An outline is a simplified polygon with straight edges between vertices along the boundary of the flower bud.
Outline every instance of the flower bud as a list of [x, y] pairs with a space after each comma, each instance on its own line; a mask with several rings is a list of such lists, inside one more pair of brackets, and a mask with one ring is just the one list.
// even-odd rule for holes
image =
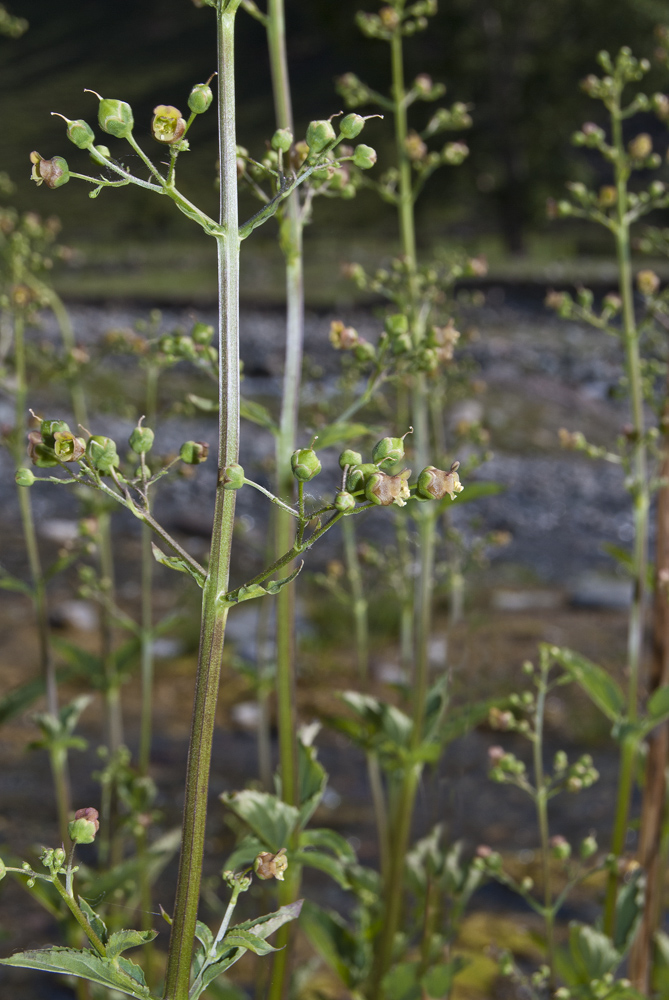
[[107, 133], [119, 138], [126, 138], [131, 134], [134, 124], [133, 114], [130, 105], [125, 102], [115, 99], [103, 99], [99, 97], [98, 119], [100, 127]]
[[407, 136], [405, 140], [405, 150], [408, 157], [411, 161], [418, 162], [423, 160], [427, 154], [428, 148], [426, 144], [417, 132], [412, 130]]
[[355, 149], [353, 156], [353, 161], [355, 165], [361, 169], [369, 169], [374, 166], [377, 160], [377, 152], [371, 147], [364, 144], [360, 144]]
[[598, 846], [596, 839], [592, 834], [583, 840], [580, 845], [579, 852], [582, 859], [587, 859], [597, 852]]
[[345, 513], [355, 508], [356, 504], [355, 497], [350, 493], [344, 490], [337, 492], [334, 504], [337, 511]]
[[44, 160], [36, 150], [30, 153], [30, 159], [33, 166], [31, 174], [31, 179], [35, 181], [39, 187], [44, 182], [49, 188], [54, 189], [64, 185], [69, 181], [70, 177], [69, 168], [66, 160], [62, 157], [56, 156], [49, 160]]
[[244, 484], [245, 475], [243, 467], [237, 463], [233, 463], [225, 468], [222, 472], [220, 481], [224, 489], [229, 490], [236, 490], [241, 488]]
[[357, 362], [364, 363], [373, 359], [376, 355], [376, 350], [373, 344], [361, 337], [353, 349], [353, 354]]
[[660, 285], [660, 280], [657, 274], [651, 270], [642, 270], [637, 275], [637, 286], [639, 291], [642, 295], [650, 297], [656, 293]]
[[95, 136], [91, 127], [83, 120], [75, 120], [73, 121], [67, 120], [67, 128], [66, 133], [69, 140], [76, 146], [81, 149], [88, 149], [93, 145]]
[[272, 149], [277, 151], [288, 152], [293, 142], [294, 136], [290, 129], [286, 128], [278, 128], [272, 136], [271, 143]]
[[329, 337], [330, 342], [335, 349], [340, 350], [347, 350], [353, 348], [358, 343], [359, 337], [357, 332], [354, 328], [345, 326], [342, 321], [332, 321], [330, 326]]
[[63, 462], [78, 462], [84, 457], [86, 450], [86, 444], [83, 438], [75, 436], [69, 431], [57, 431], [54, 435], [54, 452], [58, 459]]
[[349, 449], [347, 449], [340, 454], [339, 461], [340, 468], [343, 470], [346, 466], [354, 466], [362, 464], [362, 457], [360, 453]]
[[449, 495], [451, 500], [455, 500], [455, 494], [460, 493], [464, 488], [460, 482], [458, 474], [459, 462], [454, 462], [448, 473], [433, 466], [426, 467], [419, 475], [417, 486], [417, 495], [424, 499], [434, 499], [439, 500]]
[[180, 447], [179, 456], [182, 461], [189, 465], [194, 465], [201, 464], [206, 461], [208, 455], [209, 447], [208, 443], [204, 442], [187, 441]]
[[407, 481], [411, 474], [411, 470], [406, 469], [396, 476], [391, 476], [381, 471], [377, 471], [368, 478], [365, 484], [365, 497], [376, 505], [388, 506], [392, 504], [402, 507], [410, 497], [409, 485]]
[[288, 860], [286, 856], [286, 849], [283, 848], [275, 854], [268, 852], [262, 852], [255, 858], [253, 867], [255, 872], [260, 879], [265, 880], [275, 878], [280, 881], [284, 881], [284, 873], [288, 866]]
[[607, 185], [600, 188], [598, 195], [598, 199], [600, 207], [607, 208], [614, 206], [617, 201], [617, 190], [615, 186], [611, 185]]
[[154, 433], [149, 427], [138, 426], [132, 430], [129, 440], [129, 444], [132, 450], [138, 454], [142, 454], [151, 450], [154, 442]]
[[571, 854], [571, 847], [567, 840], [562, 835], [556, 835], [550, 838], [549, 843], [553, 857], [559, 860], [567, 860]]
[[408, 332], [408, 319], [406, 315], [400, 313], [387, 316], [385, 322], [385, 331], [392, 337], [399, 336]]
[[24, 487], [28, 487], [32, 486], [36, 478], [30, 469], [23, 467], [17, 470], [15, 476], [15, 480], [18, 486]]
[[190, 111], [197, 114], [201, 114], [207, 111], [211, 104], [213, 99], [213, 94], [210, 86], [206, 83], [200, 83], [193, 87], [188, 99], [188, 106]]
[[[373, 462], [383, 467], [391, 466], [402, 459], [404, 456], [404, 436], [399, 438], [387, 437], [380, 440], [375, 446], [372, 454]], [[407, 434], [412, 432], [408, 430]]]
[[89, 151], [90, 155], [94, 162], [100, 162], [99, 156], [108, 159], [111, 157], [111, 150], [105, 145], [99, 144], [92, 147]]
[[74, 820], [68, 824], [68, 834], [73, 843], [80, 844], [89, 844], [93, 842], [99, 829], [98, 811], [93, 807], [76, 810]]
[[357, 137], [363, 129], [365, 125], [365, 118], [355, 113], [351, 113], [343, 118], [339, 125], [339, 130], [341, 135], [348, 139], [352, 139]]
[[315, 120], [310, 123], [307, 129], [306, 140], [311, 155], [318, 154], [321, 152], [336, 139], [336, 134], [331, 122], [327, 120]]
[[154, 116], [151, 125], [152, 134], [157, 141], [166, 144], [171, 144], [180, 140], [186, 131], [186, 122], [178, 109], [172, 106], [160, 105], [154, 108]]
[[303, 482], [309, 481], [320, 473], [322, 466], [315, 451], [311, 448], [297, 449], [291, 456], [291, 466], [294, 477]]
[[529, 876], [525, 876], [521, 881], [520, 886], [522, 890], [526, 893], [531, 892], [534, 886], [534, 880]]
[[204, 346], [208, 345], [211, 341], [214, 335], [214, 328], [212, 325], [201, 322], [196, 322], [191, 331], [191, 337], [194, 342], [199, 345]]
[[116, 449], [116, 445], [114, 441], [106, 436], [94, 435], [88, 441], [86, 447], [86, 454], [93, 468], [103, 473], [107, 473], [114, 467], [119, 467], [119, 460]]
[[347, 481], [348, 489], [355, 491], [363, 487], [369, 477], [377, 473], [378, 469], [376, 465], [372, 463], [357, 464], [349, 470]]
[[652, 153], [653, 147], [652, 139], [650, 135], [646, 133], [641, 133], [634, 138], [628, 145], [628, 150], [633, 159], [644, 160]]

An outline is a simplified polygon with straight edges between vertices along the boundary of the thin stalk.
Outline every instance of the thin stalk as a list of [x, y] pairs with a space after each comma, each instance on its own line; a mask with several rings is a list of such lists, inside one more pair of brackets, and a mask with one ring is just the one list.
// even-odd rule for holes
[[106, 686], [105, 692], [107, 712], [107, 740], [110, 751], [113, 755], [123, 743], [123, 724], [120, 697], [120, 683], [117, 672], [113, 644], [113, 619], [110, 609], [114, 602], [114, 562], [111, 535], [111, 515], [106, 511], [99, 513], [99, 555], [101, 579], [100, 584], [107, 599], [100, 605], [100, 623], [101, 655]]
[[351, 519], [345, 518], [342, 524], [342, 529], [346, 567], [353, 603], [353, 610], [355, 626], [355, 644], [358, 670], [361, 680], [366, 681], [369, 673], [369, 644], [368, 603], [365, 593], [360, 563], [357, 550], [356, 539], [355, 522]]
[[[616, 150], [615, 175], [617, 194], [617, 222], [615, 232], [627, 377], [629, 385], [631, 415], [634, 433], [633, 456], [633, 503], [635, 534], [633, 552], [633, 571], [634, 589], [628, 629], [628, 712], [631, 722], [636, 720], [638, 712], [639, 675], [642, 655], [646, 581], [649, 499], [639, 340], [634, 311], [629, 225], [626, 218], [628, 169], [625, 165], [625, 149], [623, 141], [620, 108], [618, 103], [612, 112], [613, 141]], [[636, 745], [626, 739], [621, 748], [621, 769], [611, 850], [618, 857], [623, 853], [627, 833]], [[616, 871], [612, 869], [608, 876], [604, 915], [604, 931], [613, 935], [618, 884]]]
[[[220, 474], [217, 485], [209, 571], [203, 592], [200, 647], [185, 789], [184, 818], [175, 907], [170, 940], [164, 1000], [187, 1000], [198, 907], [204, 847], [208, 791], [214, 724], [228, 607], [218, 600], [227, 591], [234, 521], [235, 491], [224, 490]], [[234, 25], [238, 2], [220, 4], [217, 9], [219, 122], [219, 150], [221, 169], [221, 225], [225, 234], [217, 236], [218, 262], [220, 379], [219, 388], [219, 470], [237, 462], [239, 441], [239, 256], [235, 116]]]
[[[152, 711], [154, 666], [153, 645], [153, 573], [154, 561], [152, 551], [152, 530], [146, 523], [142, 523], [141, 530], [141, 630], [140, 635], [141, 651], [141, 704], [139, 768], [141, 774], [146, 775], [149, 769], [152, 733]], [[147, 425], [153, 429], [156, 417], [158, 369], [152, 365], [148, 368], [145, 391], [146, 415]]]
[[[285, 201], [280, 222], [280, 243], [286, 266], [286, 345], [279, 430], [276, 441], [277, 491], [280, 496], [292, 501], [294, 488], [290, 457], [296, 446], [304, 333], [303, 227], [300, 208], [299, 192], [295, 190]], [[283, 587], [277, 596], [276, 615], [276, 682], [279, 752], [282, 799], [292, 805], [299, 805], [295, 659], [296, 647], [295, 620], [295, 585]], [[286, 50], [284, 0], [268, 0], [266, 23], [276, 122], [277, 127], [293, 130], [292, 104]], [[291, 924], [285, 924], [277, 933], [276, 945], [280, 950], [275, 953], [268, 995], [269, 1000], [280, 1000], [286, 994], [291, 955], [288, 945], [292, 937]], [[277, 557], [294, 543], [295, 536], [294, 518], [278, 508], [276, 515], [275, 553]], [[280, 903], [285, 904], [295, 901], [299, 891], [300, 871], [293, 870], [280, 889]]]
[[367, 759], [368, 775], [370, 784], [377, 834], [381, 875], [384, 882], [388, 876], [389, 850], [389, 833], [388, 812], [381, 770], [377, 753], [373, 751], [367, 751]]
[[547, 810], [548, 798], [542, 758], [543, 748], [543, 730], [547, 684], [546, 670], [542, 669], [541, 683], [538, 689], [535, 716], [535, 730], [533, 740], [533, 759], [536, 791], [535, 799], [541, 846], [544, 901], [543, 913], [545, 925], [548, 957], [548, 965], [550, 970], [549, 983], [549, 990], [551, 994], [555, 987], [555, 944], [554, 921], [555, 915], [551, 891], [549, 831]]

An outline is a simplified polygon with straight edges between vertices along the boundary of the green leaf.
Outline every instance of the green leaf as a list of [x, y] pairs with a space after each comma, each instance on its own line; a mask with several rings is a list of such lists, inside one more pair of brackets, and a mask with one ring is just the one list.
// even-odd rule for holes
[[317, 850], [298, 850], [291, 853], [290, 858], [292, 862], [314, 868], [323, 872], [330, 876], [341, 888], [346, 889], [350, 888], [345, 865], [336, 857]]
[[224, 866], [226, 870], [235, 870], [246, 867], [253, 862], [257, 855], [267, 849], [267, 844], [253, 835], [248, 835], [241, 840], [227, 859]]
[[490, 699], [480, 702], [475, 702], [456, 709], [451, 708], [439, 731], [439, 736], [442, 747], [468, 733], [487, 718], [492, 707], [499, 707], [501, 699]]
[[92, 929], [103, 944], [106, 944], [108, 939], [108, 930], [103, 920], [91, 907], [85, 899], [79, 896], [78, 900], [80, 908], [85, 915]]
[[260, 917], [243, 922], [235, 926], [234, 930], [247, 929], [251, 930], [255, 935], [264, 939], [268, 937], [286, 923], [297, 919], [300, 915], [304, 901], [300, 899], [292, 903], [282, 906], [278, 910]]
[[303, 568], [304, 562], [301, 562], [298, 566], [288, 577], [275, 581], [270, 581], [266, 588], [257, 583], [248, 584], [237, 589], [229, 592], [218, 599], [220, 605], [231, 607], [239, 603], [269, 595], [274, 595], [294, 580]]
[[341, 422], [330, 425], [319, 431], [316, 443], [318, 450], [323, 449], [336, 444], [348, 442], [373, 433], [371, 429], [364, 424], [358, 423]]
[[591, 980], [600, 979], [609, 972], [614, 972], [622, 960], [621, 956], [607, 936], [593, 927], [572, 922], [569, 929], [569, 947], [577, 983], [589, 984]]
[[3, 589], [22, 593], [28, 596], [32, 596], [33, 592], [32, 587], [28, 584], [15, 577], [2, 567], [0, 567], [0, 589]]
[[327, 775], [324, 768], [318, 761], [315, 747], [305, 744], [300, 737], [298, 741], [298, 783], [300, 808], [299, 813], [299, 828], [305, 827], [321, 801], [327, 784]]
[[151, 545], [154, 558], [159, 564], [191, 576], [196, 582], [200, 588], [203, 588], [206, 580], [206, 576], [181, 558], [176, 556], [168, 556], [162, 552], [153, 541]]
[[576, 653], [566, 648], [549, 647], [551, 655], [580, 686], [603, 713], [613, 722], [621, 722], [625, 707], [625, 699], [621, 689], [615, 680], [602, 668]]
[[48, 949], [19, 952], [9, 958], [0, 960], [0, 964], [14, 967], [27, 968], [73, 976], [87, 980], [136, 998], [140, 1000], [151, 996], [144, 982], [142, 969], [122, 957], [114, 964], [111, 959], [102, 958], [90, 951], [58, 947], [53, 947]]
[[334, 911], [324, 909], [309, 901], [305, 901], [300, 925], [309, 941], [327, 964], [339, 977], [347, 988], [352, 989], [364, 978], [366, 967], [366, 959], [365, 950], [358, 936], [350, 930], [341, 916]]
[[113, 933], [110, 937], [107, 946], [107, 954], [109, 958], [113, 958], [121, 954], [128, 949], [141, 946], [150, 942], [157, 936], [157, 932], [153, 930], [141, 931], [126, 929]]
[[244, 419], [263, 427], [272, 433], [277, 434], [279, 429], [267, 408], [260, 403], [243, 398], [240, 399], [240, 416]]
[[631, 945], [642, 918], [644, 902], [644, 888], [643, 869], [640, 868], [633, 872], [630, 880], [623, 885], [618, 894], [616, 905], [613, 944], [620, 954], [624, 955]]
[[669, 685], [665, 685], [656, 689], [650, 697], [647, 704], [647, 712], [650, 720], [655, 725], [669, 717]]
[[420, 980], [424, 993], [435, 1000], [450, 996], [454, 977], [468, 964], [461, 956], [457, 956], [449, 962], [432, 966]]
[[0, 724], [4, 723], [13, 717], [29, 708], [45, 691], [45, 680], [40, 678], [22, 684], [10, 691], [0, 699]]
[[297, 809], [271, 794], [254, 790], [243, 790], [238, 792], [224, 793], [220, 796], [222, 802], [243, 821], [267, 848], [275, 853], [288, 844], [292, 832], [298, 823], [299, 813]]
[[201, 411], [209, 413], [218, 412], [219, 408], [219, 404], [218, 400], [213, 400], [189, 393], [186, 397], [187, 401]]
[[421, 988], [419, 980], [420, 962], [403, 962], [396, 965], [385, 975], [383, 983], [384, 996], [389, 1000], [418, 1000], [421, 996]]
[[[605, 543], [600, 547], [619, 564], [628, 574], [634, 578], [637, 572], [635, 562], [632, 554], [623, 548], [610, 543]], [[655, 576], [654, 567], [649, 564], [646, 569], [646, 586], [651, 593], [654, 588], [655, 582]]]
[[242, 947], [247, 949], [258, 955], [265, 955], [278, 950], [262, 938], [250, 931], [233, 927], [225, 936], [222, 943], [222, 947]]
[[105, 676], [102, 661], [100, 657], [83, 649], [73, 642], [56, 637], [52, 637], [51, 641], [54, 649], [70, 666], [74, 675], [83, 677], [99, 690], [105, 686]]
[[205, 950], [205, 954], [210, 951], [214, 942], [214, 937], [208, 926], [201, 921], [196, 921], [196, 937], [200, 942]]
[[334, 855], [343, 861], [353, 863], [357, 861], [355, 852], [347, 840], [338, 832], [330, 828], [306, 829], [300, 833], [298, 844], [300, 848], [314, 847], [323, 850], [328, 849], [332, 851]]

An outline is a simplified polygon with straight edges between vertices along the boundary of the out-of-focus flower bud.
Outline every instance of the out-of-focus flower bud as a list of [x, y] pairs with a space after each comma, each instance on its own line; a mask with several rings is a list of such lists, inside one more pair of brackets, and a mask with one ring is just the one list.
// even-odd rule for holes
[[650, 297], [656, 293], [660, 285], [660, 280], [657, 274], [651, 270], [642, 270], [637, 275], [636, 281], [638, 290], [642, 295]]
[[132, 430], [129, 440], [129, 444], [131, 448], [135, 453], [140, 454], [146, 453], [150, 451], [154, 442], [154, 433], [149, 427], [138, 426]]
[[305, 448], [294, 451], [291, 457], [291, 466], [294, 477], [303, 482], [308, 482], [320, 473], [322, 467], [317, 455], [313, 448]]
[[190, 111], [196, 114], [202, 114], [208, 110], [213, 100], [213, 94], [210, 86], [206, 83], [201, 83], [193, 86], [188, 99], [188, 106]]
[[348, 139], [356, 138], [361, 132], [365, 125], [365, 118], [355, 113], [351, 113], [343, 118], [339, 124], [339, 130], [341, 135]]
[[364, 144], [359, 144], [355, 149], [353, 156], [353, 161], [356, 166], [361, 169], [369, 169], [374, 166], [377, 160], [377, 152], [371, 147]]
[[178, 109], [172, 106], [160, 105], [154, 108], [154, 116], [151, 125], [152, 134], [157, 141], [166, 144], [173, 144], [181, 139], [186, 129], [186, 122]]
[[496, 730], [506, 731], [512, 728], [515, 720], [513, 713], [507, 710], [502, 710], [496, 707], [494, 707], [489, 710], [488, 720], [490, 727]]
[[186, 465], [195, 465], [204, 463], [207, 459], [210, 445], [206, 442], [186, 441], [181, 447], [179, 453], [180, 458]]
[[60, 156], [56, 156], [47, 161], [36, 151], [32, 151], [30, 155], [32, 166], [31, 179], [35, 181], [38, 186], [44, 183], [51, 189], [57, 188], [67, 183], [70, 178], [69, 168], [66, 160]]
[[88, 807], [76, 811], [73, 821], [68, 824], [68, 834], [73, 843], [78, 844], [89, 844], [93, 842], [99, 829], [98, 811], [94, 808]]
[[411, 469], [406, 469], [397, 475], [393, 476], [381, 471], [377, 471], [366, 480], [365, 487], [365, 495], [368, 500], [377, 505], [388, 506], [393, 504], [402, 507], [410, 497], [410, 492], [407, 480], [411, 474]]
[[310, 153], [315, 155], [320, 153], [337, 138], [333, 125], [329, 120], [314, 120], [308, 125], [306, 136], [306, 140]]
[[401, 437], [386, 437], [380, 440], [375, 446], [373, 450], [372, 457], [374, 463], [386, 468], [393, 465], [404, 457], [405, 452], [404, 445], [404, 440], [408, 433], [412, 433], [411, 429]]
[[342, 490], [337, 493], [335, 499], [334, 504], [337, 511], [344, 513], [354, 509], [356, 505], [355, 497], [349, 492]]
[[236, 490], [241, 488], [244, 484], [244, 470], [242, 466], [237, 463], [233, 463], [225, 468], [221, 474], [221, 483], [226, 490]]
[[271, 145], [274, 150], [285, 152], [289, 150], [293, 142], [293, 134], [289, 128], [279, 128], [274, 133], [271, 140]]
[[408, 332], [408, 319], [406, 315], [399, 313], [385, 317], [385, 330], [391, 337], [401, 335]]
[[571, 854], [571, 847], [566, 838], [560, 835], [555, 835], [550, 838], [549, 843], [553, 857], [559, 860], [567, 860]]
[[346, 449], [340, 454], [339, 461], [340, 468], [343, 470], [346, 466], [362, 465], [362, 458], [361, 453], [354, 451], [350, 449]]
[[196, 322], [191, 331], [191, 337], [194, 342], [199, 345], [204, 346], [208, 345], [211, 341], [214, 335], [214, 328], [212, 325], [201, 322]]
[[353, 348], [357, 343], [359, 338], [357, 332], [354, 328], [346, 326], [340, 321], [332, 321], [330, 326], [329, 337], [330, 342], [335, 349], [340, 350], [347, 350]]
[[600, 207], [605, 208], [614, 206], [617, 202], [617, 189], [612, 185], [607, 185], [600, 188], [598, 195], [598, 200]]
[[394, 30], [400, 23], [400, 16], [393, 6], [386, 6], [381, 8], [378, 15], [384, 28], [390, 30]]
[[376, 350], [373, 344], [361, 337], [353, 349], [353, 353], [356, 360], [361, 364], [369, 361], [375, 358], [376, 354]]
[[598, 848], [598, 845], [595, 837], [591, 835], [583, 839], [578, 850], [582, 859], [587, 859], [597, 852]]
[[106, 473], [120, 464], [115, 442], [110, 438], [99, 435], [94, 435], [88, 441], [86, 447], [86, 454], [92, 466], [98, 471]]
[[460, 463], [455, 461], [448, 472], [429, 466], [420, 473], [417, 485], [417, 493], [421, 498], [439, 500], [449, 495], [451, 500], [455, 500], [455, 495], [465, 489], [460, 482], [457, 470]]
[[413, 85], [414, 89], [422, 96], [429, 95], [433, 89], [433, 79], [427, 74], [419, 74], [415, 79]]
[[98, 119], [100, 127], [107, 133], [119, 138], [127, 138], [132, 132], [134, 125], [133, 113], [130, 105], [125, 102], [115, 99], [104, 99], [96, 94], [100, 102], [98, 109]]
[[84, 457], [86, 450], [86, 444], [83, 438], [74, 436], [69, 430], [64, 432], [58, 431], [54, 433], [54, 453], [60, 461], [67, 462], [78, 462]]
[[274, 878], [280, 881], [284, 881], [284, 873], [288, 866], [288, 860], [286, 856], [286, 849], [284, 848], [275, 854], [268, 852], [262, 852], [255, 858], [253, 867], [256, 874], [260, 879], [265, 880]]
[[462, 164], [469, 154], [469, 148], [464, 142], [452, 142], [446, 144], [441, 151], [441, 157], [443, 162], [448, 165], [456, 166]]
[[644, 160], [652, 153], [653, 147], [652, 139], [650, 135], [646, 133], [641, 133], [628, 143], [628, 151], [633, 158], [639, 160]]
[[427, 154], [428, 148], [426, 144], [417, 132], [411, 130], [405, 140], [405, 148], [408, 158], [412, 161], [420, 161], [424, 159]]
[[15, 475], [15, 481], [19, 487], [28, 487], [32, 486], [36, 478], [30, 469], [23, 467], [18, 469]]

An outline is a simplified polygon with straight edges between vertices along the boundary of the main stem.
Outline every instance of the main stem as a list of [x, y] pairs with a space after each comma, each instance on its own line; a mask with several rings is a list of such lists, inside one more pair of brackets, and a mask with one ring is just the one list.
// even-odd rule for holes
[[[631, 722], [637, 719], [640, 665], [642, 659], [647, 562], [649, 497], [639, 342], [634, 310], [629, 224], [626, 219], [627, 207], [627, 176], [620, 109], [617, 105], [612, 112], [613, 141], [617, 154], [615, 169], [617, 196], [616, 250], [619, 275], [619, 287], [622, 304], [623, 334], [633, 430], [633, 504], [635, 533], [633, 557], [634, 590], [628, 629], [628, 712]], [[621, 767], [611, 852], [617, 856], [621, 856], [625, 846], [636, 755], [636, 742], [628, 739], [621, 746]], [[618, 884], [616, 871], [612, 870], [608, 876], [604, 916], [604, 931], [611, 936], [614, 928]]]
[[[286, 200], [280, 222], [280, 243], [286, 266], [286, 347], [279, 430], [276, 440], [277, 492], [285, 500], [292, 501], [294, 487], [290, 459], [296, 446], [304, 332], [303, 231], [298, 190]], [[276, 684], [280, 769], [283, 801], [299, 806], [299, 788], [297, 746], [295, 655], [295, 584], [290, 584], [278, 593], [276, 607]], [[292, 105], [286, 50], [284, 0], [268, 0], [267, 34], [277, 128], [293, 129]], [[276, 945], [280, 950], [275, 953], [268, 996], [270, 1000], [278, 1000], [286, 994], [290, 961], [291, 928], [287, 923], [277, 933]], [[277, 508], [276, 519], [275, 553], [278, 557], [293, 545], [295, 538], [294, 518]], [[300, 871], [294, 866], [279, 890], [280, 904], [292, 903], [299, 893]]]
[[217, 236], [218, 262], [220, 378], [219, 389], [219, 478], [217, 486], [209, 570], [203, 593], [199, 656], [186, 780], [183, 830], [175, 906], [166, 973], [165, 1000], [187, 1000], [192, 953], [195, 935], [204, 846], [211, 753], [227, 612], [218, 599], [227, 591], [235, 507], [235, 492], [223, 489], [221, 472], [228, 465], [237, 462], [239, 438], [239, 243], [237, 197], [234, 55], [234, 26], [237, 4], [224, 8], [219, 4], [217, 12], [219, 124], [219, 149], [221, 169], [221, 235]]
[[555, 978], [555, 950], [554, 917], [551, 884], [548, 814], [547, 809], [548, 797], [543, 765], [543, 730], [547, 684], [547, 670], [542, 666], [541, 684], [538, 691], [535, 715], [535, 728], [533, 750], [536, 794], [536, 805], [542, 853], [542, 869], [544, 900], [544, 914], [549, 970], [549, 988], [551, 992], [554, 988]]

